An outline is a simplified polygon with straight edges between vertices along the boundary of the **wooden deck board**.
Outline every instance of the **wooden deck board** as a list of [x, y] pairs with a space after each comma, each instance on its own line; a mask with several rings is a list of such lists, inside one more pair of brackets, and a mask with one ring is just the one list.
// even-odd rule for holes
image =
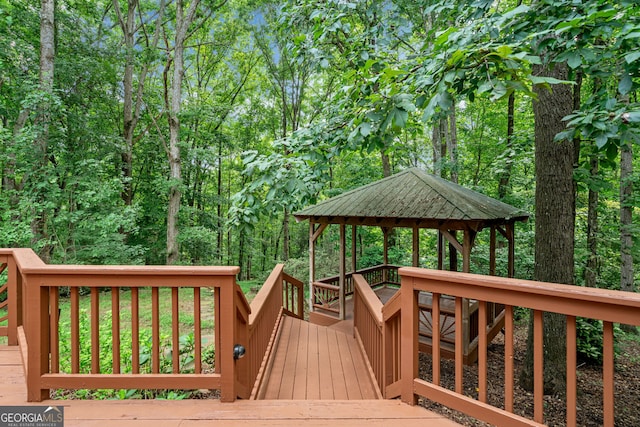
[[321, 374], [319, 370], [319, 337], [317, 325], [307, 323], [309, 330], [308, 366], [307, 371], [307, 399], [311, 400], [320, 399], [320, 382]]
[[319, 356], [318, 374], [320, 378], [320, 399], [334, 399], [333, 386], [329, 353], [328, 328], [317, 326], [318, 334], [318, 341], [317, 341]]
[[421, 426], [444, 427], [454, 427], [459, 425], [442, 416], [419, 407], [406, 405], [396, 400], [370, 400], [348, 401], [320, 400], [262, 400], [258, 401], [240, 400], [233, 403], [222, 403], [217, 400], [187, 400], [177, 401], [155, 400], [107, 400], [103, 401], [87, 400], [51, 400], [28, 404], [25, 378], [19, 348], [0, 345], [0, 405], [13, 405], [64, 406], [65, 427], [202, 427], [210, 425], [223, 426], [263, 425], [268, 426], [298, 426], [302, 424], [313, 426], [333, 425], [340, 426], [381, 426], [402, 423], [403, 427]]
[[334, 330], [330, 329], [327, 332], [327, 338], [328, 358], [331, 369], [330, 373], [333, 386], [334, 399], [339, 400], [348, 399], [347, 388], [344, 375], [344, 368], [342, 365], [342, 361], [339, 353], [337, 335], [339, 333]]
[[299, 399], [307, 399], [307, 393], [308, 361], [308, 351], [310, 346], [309, 339], [309, 326], [308, 322], [295, 322], [299, 324], [298, 346], [294, 377], [294, 382], [292, 392], [292, 398]]

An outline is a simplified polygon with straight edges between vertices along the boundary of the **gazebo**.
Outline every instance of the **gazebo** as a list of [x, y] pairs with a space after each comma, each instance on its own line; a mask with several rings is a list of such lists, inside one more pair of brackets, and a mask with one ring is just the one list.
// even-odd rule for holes
[[[477, 233], [486, 228], [490, 228], [490, 275], [496, 275], [496, 233], [503, 235], [507, 242], [508, 258], [507, 274], [511, 278], [514, 274], [514, 226], [516, 221], [526, 221], [529, 215], [524, 211], [426, 172], [418, 168], [412, 168], [308, 207], [293, 214], [297, 221], [309, 220], [310, 282], [310, 321], [322, 324], [330, 324], [348, 318], [347, 302], [354, 289], [350, 278], [356, 272], [356, 227], [361, 226], [381, 227], [383, 235], [383, 265], [361, 271], [373, 288], [397, 287], [399, 280], [397, 273], [398, 267], [389, 265], [388, 252], [390, 232], [395, 228], [409, 228], [413, 229], [412, 238], [413, 266], [419, 266], [419, 243], [420, 229], [433, 229], [438, 231], [437, 268], [444, 269], [448, 252], [448, 270], [458, 270], [458, 255], [462, 254], [462, 272], [470, 272], [471, 254]], [[315, 270], [316, 242], [330, 224], [337, 224], [340, 228], [339, 274], [335, 277], [317, 280]], [[430, 296], [424, 296], [423, 325], [425, 345], [430, 346]], [[352, 226], [351, 261], [351, 273], [347, 272], [346, 225]], [[465, 306], [465, 324], [473, 323], [473, 301], [466, 301]], [[502, 317], [495, 306], [492, 330], [499, 330]], [[447, 333], [443, 328], [450, 328], [452, 324], [443, 319], [440, 337], [446, 342]], [[384, 302], [393, 292], [379, 292], [380, 298]], [[467, 346], [478, 333], [470, 330]], [[448, 301], [443, 301], [445, 309]]]

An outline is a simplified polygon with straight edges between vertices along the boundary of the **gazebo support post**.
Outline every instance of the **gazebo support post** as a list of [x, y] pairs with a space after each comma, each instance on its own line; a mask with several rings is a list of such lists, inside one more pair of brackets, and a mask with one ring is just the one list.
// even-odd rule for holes
[[508, 277], [511, 278], [515, 277], [515, 243], [514, 222], [511, 222], [506, 225], [506, 231], [508, 243]]
[[[383, 264], [385, 267], [389, 265], [388, 251], [389, 247], [389, 235], [392, 228], [388, 227], [381, 227], [383, 235]], [[388, 272], [387, 268], [383, 268], [383, 279], [386, 284], [388, 281]]]
[[438, 230], [437, 243], [437, 269], [439, 270], [443, 270], [444, 260], [444, 242], [443, 235], [441, 231], [442, 230]]
[[[456, 247], [450, 239], [449, 244], [449, 271], [457, 271], [458, 267], [457, 264], [458, 259], [457, 255], [457, 251]], [[453, 239], [457, 241], [457, 234], [456, 230], [450, 230], [450, 234]]]
[[340, 321], [345, 319], [345, 290], [346, 268], [346, 228], [344, 223], [340, 223], [340, 240], [339, 283], [339, 311], [340, 309], [339, 317]]
[[470, 261], [471, 253], [474, 243], [476, 235], [476, 231], [469, 229], [464, 229], [463, 246], [463, 272], [468, 273], [470, 272]]
[[490, 229], [490, 249], [489, 251], [490, 261], [489, 273], [492, 277], [496, 275], [496, 227], [492, 225]]
[[314, 238], [315, 224], [310, 220], [309, 241], [309, 303], [309, 313], [313, 312], [313, 284], [315, 280], [315, 247], [316, 239]]
[[316, 229], [316, 223], [310, 221], [309, 248], [309, 313], [313, 312], [313, 292], [314, 294], [313, 284], [315, 281], [315, 245], [317, 240], [329, 224], [318, 224], [318, 227]]
[[357, 270], [357, 253], [356, 249], [357, 239], [357, 234], [356, 225], [352, 225], [351, 236], [352, 237], [351, 242], [351, 260], [352, 266], [351, 270], [354, 274]]
[[416, 224], [413, 227], [413, 234], [412, 232], [413, 240], [412, 250], [413, 254], [413, 267], [419, 267], [419, 228]]

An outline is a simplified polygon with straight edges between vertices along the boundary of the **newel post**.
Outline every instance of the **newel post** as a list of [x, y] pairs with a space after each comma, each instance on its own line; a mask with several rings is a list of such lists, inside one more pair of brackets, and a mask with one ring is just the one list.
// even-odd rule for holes
[[216, 348], [216, 365], [220, 364], [221, 384], [221, 402], [231, 402], [235, 401], [237, 395], [236, 390], [236, 382], [235, 361], [233, 356], [236, 322], [236, 314], [235, 283], [233, 276], [228, 276], [223, 278], [219, 288], [215, 289], [220, 291], [219, 305], [215, 308], [219, 315], [219, 323], [215, 327], [215, 333], [220, 335], [219, 348]]
[[7, 288], [8, 310], [8, 329], [7, 333], [8, 341], [8, 345], [13, 346], [18, 345], [17, 331], [19, 319], [18, 312], [21, 307], [22, 302], [19, 300], [18, 293], [18, 271], [15, 259], [13, 255], [10, 255], [7, 260]]
[[49, 289], [43, 285], [41, 276], [31, 276], [25, 279], [24, 283], [28, 289], [26, 306], [28, 311], [25, 314], [29, 319], [26, 332], [26, 336], [28, 344], [27, 383], [27, 400], [30, 402], [38, 402], [49, 398], [49, 389], [41, 389], [41, 376], [49, 372], [49, 354], [50, 350], [49, 345], [50, 328], [49, 317]]
[[399, 273], [401, 277], [401, 346], [401, 398], [403, 402], [412, 405], [416, 404], [417, 400], [413, 390], [413, 385], [414, 379], [418, 377], [418, 359], [419, 355], [418, 340], [418, 291], [414, 290], [414, 278], [403, 274], [403, 269], [399, 269]]

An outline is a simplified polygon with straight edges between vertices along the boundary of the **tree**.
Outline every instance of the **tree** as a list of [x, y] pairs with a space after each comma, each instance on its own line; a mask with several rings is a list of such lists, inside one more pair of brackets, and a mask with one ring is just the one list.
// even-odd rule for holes
[[40, 18], [40, 53], [39, 84], [42, 100], [38, 107], [36, 119], [37, 135], [33, 148], [36, 155], [34, 169], [30, 174], [31, 187], [36, 192], [36, 209], [31, 224], [33, 236], [32, 241], [33, 246], [43, 244], [39, 252], [44, 262], [50, 262], [52, 247], [48, 241], [49, 237], [47, 229], [47, 211], [44, 206], [45, 196], [44, 189], [35, 182], [48, 174], [44, 173], [48, 162], [48, 143], [52, 104], [54, 81], [55, 37], [55, 29], [54, 25], [55, 13], [54, 0], [42, 0]]
[[[166, 45], [167, 52], [173, 52], [168, 55], [164, 70], [164, 94], [166, 113], [169, 126], [169, 144], [165, 147], [169, 163], [169, 175], [170, 183], [167, 216], [167, 249], [166, 260], [167, 264], [175, 264], [179, 259], [180, 254], [178, 239], [178, 214], [180, 209], [181, 199], [182, 173], [180, 139], [180, 115], [182, 103], [182, 87], [185, 70], [184, 66], [185, 42], [193, 33], [192, 25], [196, 22], [198, 8], [200, 4], [200, 0], [193, 0], [188, 4], [186, 12], [183, 0], [177, 0], [175, 13], [176, 19], [173, 46]], [[223, 0], [218, 4], [211, 6], [197, 22], [196, 27], [202, 26], [209, 16], [225, 4], [227, 0]], [[170, 81], [168, 76], [172, 67], [173, 72]]]
[[[155, 13], [156, 19], [154, 32], [151, 41], [146, 35], [147, 23], [136, 21], [136, 13], [140, 5], [139, 0], [127, 0], [126, 19], [123, 15], [119, 0], [113, 0], [113, 6], [119, 26], [123, 34], [124, 42], [124, 55], [125, 61], [123, 73], [123, 125], [122, 136], [124, 140], [124, 148], [121, 154], [122, 162], [122, 176], [123, 186], [122, 197], [125, 205], [130, 206], [133, 201], [133, 151], [136, 128], [140, 119], [145, 82], [149, 69], [152, 64], [152, 55], [158, 45], [164, 16], [165, 2], [161, 0]], [[141, 28], [146, 36], [139, 39], [145, 42], [143, 60], [138, 72], [136, 81], [136, 51], [139, 47], [138, 32]]]
[[[572, 112], [572, 97], [571, 88], [565, 84], [555, 84], [549, 89], [542, 87], [536, 87], [537, 98], [534, 102], [536, 161], [536, 220], [535, 261], [534, 278], [538, 281], [569, 284], [574, 283], [574, 243], [575, 197], [573, 177], [574, 157], [574, 146], [572, 140], [557, 141], [554, 136], [565, 130], [566, 123], [562, 120]], [[544, 387], [546, 393], [561, 393], [565, 390], [566, 370], [566, 342], [564, 338], [566, 333], [566, 320], [563, 315], [544, 313], [544, 340], [545, 356]], [[545, 65], [535, 65], [533, 71], [534, 75], [549, 77], [561, 81], [567, 81], [568, 71], [566, 64], [552, 62], [548, 56]], [[532, 343], [527, 353], [532, 362], [526, 364], [520, 381], [528, 389], [533, 389], [532, 360]], [[530, 321], [529, 341], [533, 340], [533, 315]]]

